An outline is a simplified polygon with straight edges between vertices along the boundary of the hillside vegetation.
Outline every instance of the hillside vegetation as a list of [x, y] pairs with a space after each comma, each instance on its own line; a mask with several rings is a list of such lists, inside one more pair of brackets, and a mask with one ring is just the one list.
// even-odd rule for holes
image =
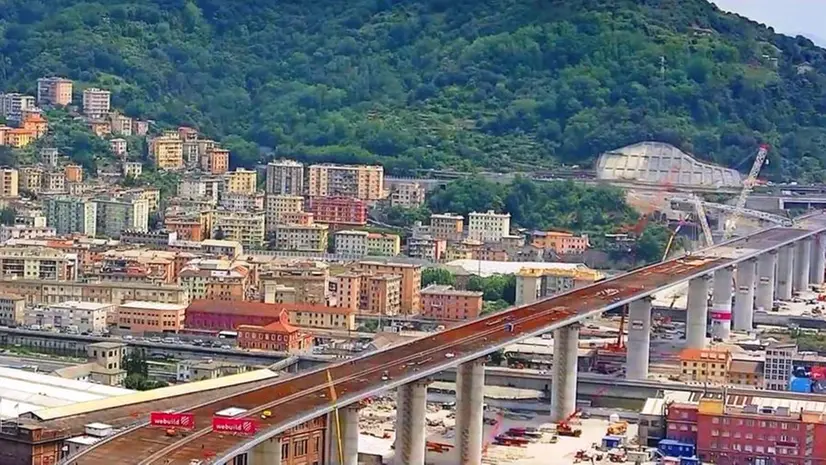
[[278, 1], [220, 0], [106, 0], [5, 0], [0, 13], [0, 89], [34, 91], [36, 77], [55, 74], [114, 90], [114, 103], [130, 115], [152, 118], [166, 125], [189, 124], [224, 142], [234, 151], [233, 165], [250, 165], [260, 160], [259, 148], [308, 161], [381, 162], [392, 172], [405, 173], [417, 168], [452, 168], [529, 169], [561, 163], [589, 164], [602, 151], [649, 138], [668, 142], [728, 166], [746, 166], [759, 141], [774, 145], [766, 175], [814, 180], [826, 179], [826, 54], [806, 39], [778, 36], [772, 30], [722, 12], [703, 0], [355, 0]]

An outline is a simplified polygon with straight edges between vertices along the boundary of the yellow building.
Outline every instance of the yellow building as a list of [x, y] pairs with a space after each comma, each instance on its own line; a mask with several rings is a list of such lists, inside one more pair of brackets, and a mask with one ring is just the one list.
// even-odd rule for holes
[[366, 247], [368, 255], [383, 256], [395, 256], [400, 254], [400, 237], [394, 234], [378, 233], [370, 233], [367, 237]]
[[460, 215], [455, 215], [448, 212], [443, 214], [432, 214], [430, 218], [430, 234], [435, 239], [454, 241], [458, 241], [462, 240], [464, 233], [464, 217]]
[[296, 195], [280, 195], [268, 194], [265, 203], [267, 230], [269, 231], [274, 229], [276, 225], [283, 222], [283, 215], [291, 213], [298, 213], [303, 211], [304, 203], [304, 197]]
[[19, 187], [33, 193], [37, 193], [41, 191], [43, 171], [43, 169], [35, 166], [29, 166], [25, 167], [21, 167], [19, 171]]
[[763, 387], [763, 371], [760, 362], [755, 360], [743, 360], [733, 359], [730, 364], [727, 376], [727, 384], [737, 386], [742, 386]]
[[161, 136], [154, 139], [150, 142], [150, 152], [155, 161], [156, 167], [161, 170], [178, 170], [184, 168], [183, 155], [183, 142], [180, 137], [176, 132], [168, 132]]
[[319, 224], [277, 224], [274, 229], [275, 249], [280, 250], [314, 252], [326, 252], [328, 244], [328, 229], [327, 225]]
[[288, 315], [288, 322], [294, 325], [303, 327], [353, 331], [356, 329], [355, 318], [355, 310], [348, 308], [334, 307], [330, 307], [322, 305], [300, 304], [291, 303], [283, 305]]
[[19, 194], [19, 175], [17, 169], [6, 167], [0, 168], [0, 196], [5, 197], [17, 197]]
[[263, 212], [243, 212], [237, 211], [215, 210], [212, 215], [211, 237], [231, 241], [236, 241], [240, 243], [245, 247], [256, 248], [262, 247], [265, 239], [265, 216]]
[[226, 192], [230, 193], [253, 194], [255, 193], [257, 180], [256, 171], [239, 168], [234, 171], [227, 173], [225, 181], [226, 183]]
[[680, 354], [680, 363], [681, 367], [680, 378], [683, 381], [690, 381], [722, 385], [728, 383], [728, 374], [731, 361], [731, 354], [728, 350], [710, 349], [693, 349], [689, 348], [683, 350]]
[[308, 192], [309, 196], [318, 196], [322, 197], [331, 196], [355, 197], [364, 200], [379, 200], [385, 197], [383, 167], [379, 166], [357, 165], [344, 165], [323, 164], [309, 166]]
[[37, 139], [37, 132], [33, 130], [21, 128], [14, 128], [6, 131], [6, 145], [16, 148], [26, 147]]

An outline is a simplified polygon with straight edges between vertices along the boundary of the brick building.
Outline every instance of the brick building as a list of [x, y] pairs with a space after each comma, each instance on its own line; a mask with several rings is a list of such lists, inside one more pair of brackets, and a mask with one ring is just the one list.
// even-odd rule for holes
[[201, 300], [195, 300], [186, 308], [185, 325], [186, 329], [196, 329], [216, 331], [229, 330], [236, 330], [240, 325], [259, 326], [265, 326], [279, 319], [279, 315], [283, 309], [281, 305], [256, 302], [252, 302]]
[[315, 222], [335, 225], [358, 226], [362, 226], [366, 224], [367, 220], [367, 207], [364, 201], [356, 198], [348, 197], [309, 197], [304, 210], [313, 214]]
[[286, 310], [282, 309], [277, 315], [276, 320], [264, 326], [250, 325], [241, 325], [237, 326], [238, 336], [238, 344], [240, 348], [247, 349], [267, 350], [293, 353], [304, 351], [312, 347], [312, 335], [304, 332], [289, 323]]
[[482, 310], [483, 298], [483, 292], [457, 290], [450, 286], [433, 284], [429, 286], [421, 291], [422, 308], [421, 315], [430, 318], [441, 319], [464, 320], [477, 318], [480, 314]]

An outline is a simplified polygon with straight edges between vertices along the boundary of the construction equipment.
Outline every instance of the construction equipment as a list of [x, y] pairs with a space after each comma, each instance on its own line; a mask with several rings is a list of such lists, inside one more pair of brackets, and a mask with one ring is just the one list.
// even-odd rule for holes
[[608, 435], [624, 435], [627, 431], [628, 423], [624, 421], [619, 421], [621, 422], [616, 422], [609, 425], [606, 431]]
[[706, 244], [707, 248], [713, 245], [713, 239], [712, 232], [709, 225], [706, 212], [704, 206], [703, 201], [696, 195], [692, 197], [692, 202], [694, 205], [698, 219], [701, 226]]
[[752, 191], [756, 180], [762, 167], [766, 161], [769, 147], [767, 144], [762, 144], [759, 149], [756, 157], [747, 178], [744, 180], [742, 189], [735, 204], [735, 209], [732, 213], [732, 217], [727, 221], [724, 233], [724, 240], [730, 239], [734, 233], [738, 222], [742, 214], [742, 209], [745, 207], [747, 198]]

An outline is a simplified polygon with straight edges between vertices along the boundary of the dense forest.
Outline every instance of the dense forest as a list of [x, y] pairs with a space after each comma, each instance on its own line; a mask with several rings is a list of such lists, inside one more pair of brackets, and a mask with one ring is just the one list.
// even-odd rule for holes
[[232, 164], [250, 166], [273, 153], [310, 161], [381, 162], [393, 173], [408, 173], [417, 168], [492, 169], [530, 169], [564, 163], [588, 164], [604, 150], [647, 139], [666, 141], [725, 165], [741, 167], [760, 141], [774, 145], [766, 176], [826, 181], [826, 52], [805, 39], [776, 35], [771, 29], [722, 12], [703, 0], [384, 0], [251, 2], [247, 0], [110, 0], [6, 0], [0, 12], [0, 90], [34, 92], [36, 77], [55, 74], [114, 91], [114, 104], [131, 116], [150, 117], [162, 125], [193, 125], [233, 149]]

